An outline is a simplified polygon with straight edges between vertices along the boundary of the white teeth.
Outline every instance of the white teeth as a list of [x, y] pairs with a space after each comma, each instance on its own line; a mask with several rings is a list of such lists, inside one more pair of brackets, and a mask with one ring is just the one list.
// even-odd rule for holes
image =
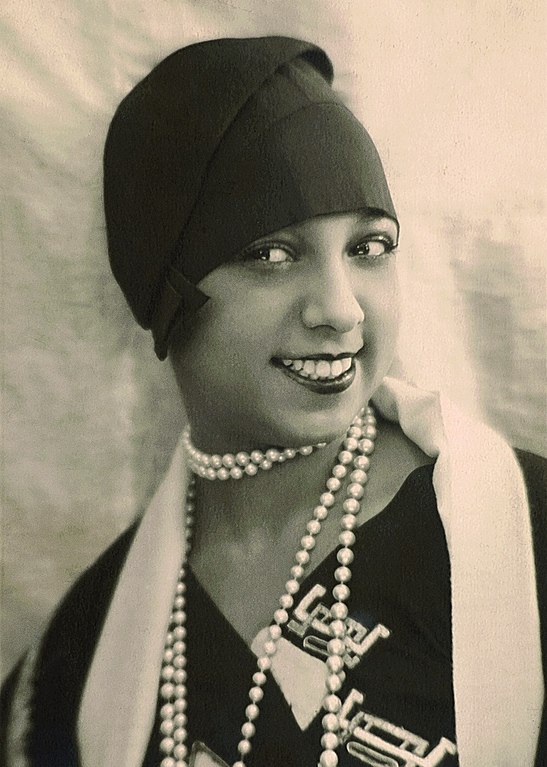
[[309, 378], [312, 380], [332, 380], [337, 378], [351, 368], [352, 364], [352, 356], [332, 361], [327, 360], [295, 359], [295, 360], [287, 358], [281, 360], [284, 366], [297, 373], [304, 378]]
[[327, 378], [331, 373], [331, 364], [326, 361], [321, 360], [316, 362], [315, 369], [316, 373], [319, 378]]

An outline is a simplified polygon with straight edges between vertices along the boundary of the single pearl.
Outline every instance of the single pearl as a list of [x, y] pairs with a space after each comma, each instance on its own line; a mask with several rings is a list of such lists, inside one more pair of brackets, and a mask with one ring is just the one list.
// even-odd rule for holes
[[[178, 743], [175, 747], [173, 751], [174, 756], [179, 762], [186, 758], [188, 751], [187, 747], [182, 743]], [[179, 765], [176, 766], [179, 767]]]
[[359, 455], [354, 458], [353, 463], [355, 469], [359, 469], [367, 472], [370, 467], [370, 462], [369, 458], [365, 455]]
[[343, 620], [347, 617], [348, 611], [347, 605], [342, 602], [335, 602], [332, 606], [330, 610], [331, 616], [335, 619], [339, 620]]
[[243, 471], [239, 466], [235, 466], [230, 469], [230, 477], [234, 479], [241, 479], [243, 476]]
[[327, 665], [330, 671], [334, 673], [338, 674], [342, 671], [344, 666], [344, 662], [343, 658], [339, 655], [330, 655], [327, 660]]
[[335, 751], [331, 750], [324, 750], [321, 754], [319, 763], [320, 767], [337, 767], [338, 763], [338, 757]]
[[341, 522], [341, 527], [345, 530], [353, 530], [357, 526], [357, 522], [356, 517], [352, 514], [347, 514], [342, 517]]
[[368, 476], [366, 472], [360, 469], [356, 469], [350, 473], [350, 478], [351, 482], [356, 482], [361, 484], [365, 484], [368, 480]]
[[241, 733], [244, 737], [244, 738], [248, 739], [252, 738], [255, 733], [255, 726], [251, 722], [247, 721], [242, 725], [241, 729]]
[[281, 454], [280, 451], [274, 448], [271, 448], [266, 451], [265, 455], [267, 459], [273, 463], [278, 462]]
[[328, 490], [332, 492], [336, 492], [340, 489], [341, 485], [341, 481], [335, 477], [329, 477], [329, 478], [326, 483]]
[[323, 706], [326, 711], [332, 713], [336, 714], [340, 709], [342, 704], [340, 698], [334, 694], [330, 694], [325, 697], [323, 702]]
[[311, 519], [307, 524], [306, 528], [310, 534], [315, 536], [319, 534], [321, 530], [321, 523], [315, 519]]
[[300, 586], [299, 582], [295, 579], [291, 579], [286, 582], [285, 587], [286, 590], [288, 594], [292, 595], [296, 594], [299, 590]]
[[345, 645], [343, 641], [339, 638], [336, 638], [329, 640], [327, 647], [330, 654], [337, 655], [343, 655], [345, 651]]
[[310, 558], [308, 552], [304, 550], [300, 550], [296, 553], [295, 558], [297, 564], [304, 565], [308, 563]]
[[343, 530], [339, 535], [339, 541], [343, 546], [347, 546], [349, 547], [354, 545], [355, 541], [355, 534], [350, 530]]
[[351, 436], [348, 436], [348, 437], [344, 439], [344, 446], [348, 451], [355, 452], [357, 449], [359, 444], [358, 440]]
[[350, 594], [350, 590], [348, 586], [344, 584], [339, 584], [334, 587], [332, 593], [335, 599], [341, 601], [345, 601], [349, 598]]
[[304, 535], [301, 540], [300, 543], [303, 549], [309, 551], [315, 547], [316, 543], [315, 538], [311, 535]]
[[285, 609], [279, 609], [274, 612], [274, 620], [278, 625], [282, 625], [288, 622], [289, 615]]
[[249, 740], [245, 738], [241, 740], [238, 744], [238, 750], [241, 755], [247, 755], [250, 753], [251, 749], [251, 744]]
[[229, 453], [228, 453], [223, 456], [222, 460], [223, 466], [229, 469], [235, 466], [236, 460], [234, 455]]
[[333, 732], [328, 732], [323, 735], [321, 739], [321, 744], [324, 749], [331, 750], [335, 750], [339, 745], [339, 739], [337, 735]]
[[328, 515], [328, 509], [322, 504], [315, 507], [313, 513], [316, 520], [322, 521], [326, 519]]
[[175, 743], [171, 737], [167, 737], [162, 739], [160, 743], [160, 748], [162, 752], [166, 754], [170, 754], [173, 750]]
[[332, 507], [334, 503], [335, 499], [333, 493], [329, 492], [324, 492], [320, 497], [320, 504], [328, 508]]
[[346, 513], [353, 514], [357, 514], [360, 509], [360, 504], [356, 498], [347, 498], [343, 503], [343, 509]]
[[336, 478], [340, 480], [344, 478], [347, 474], [347, 470], [345, 466], [340, 464], [336, 464], [333, 469], [332, 471], [332, 475]]
[[254, 476], [256, 475], [258, 470], [257, 466], [253, 463], [248, 463], [250, 464], [246, 465], [244, 470], [246, 475], [250, 476]]
[[264, 458], [264, 454], [261, 451], [257, 450], [253, 450], [250, 454], [250, 458], [253, 463], [259, 465]]
[[168, 719], [172, 718], [175, 714], [175, 708], [173, 704], [168, 703], [163, 705], [160, 710], [160, 714], [163, 719]]
[[351, 571], [348, 567], [342, 566], [335, 569], [334, 575], [335, 579], [341, 583], [347, 583], [351, 578]]
[[336, 637], [340, 637], [344, 636], [346, 628], [343, 620], [337, 619], [331, 622], [329, 627], [332, 636]]
[[322, 719], [322, 725], [324, 730], [333, 732], [339, 730], [339, 722], [338, 718], [335, 714], [331, 713], [327, 713]]
[[294, 599], [290, 594], [286, 593], [279, 598], [279, 603], [280, 607], [286, 610], [290, 609], [294, 605]]
[[250, 700], [254, 703], [259, 703], [262, 699], [264, 694], [262, 688], [258, 686], [253, 686], [249, 691], [249, 696]]
[[352, 563], [354, 559], [354, 555], [352, 550], [350, 548], [344, 547], [337, 552], [337, 558], [340, 564], [346, 566]]
[[248, 465], [251, 459], [248, 453], [242, 451], [237, 453], [235, 457], [236, 461], [239, 466], [244, 467]]
[[170, 736], [175, 728], [174, 729], [174, 724], [171, 720], [166, 720], [161, 723], [160, 727], [160, 731], [165, 735]]
[[262, 686], [266, 683], [267, 679], [266, 674], [262, 671], [258, 671], [254, 673], [252, 678], [255, 685], [258, 686]]
[[359, 441], [359, 449], [363, 454], [368, 456], [373, 452], [374, 448], [374, 442], [370, 439], [364, 438]]
[[350, 484], [347, 489], [348, 500], [350, 498], [358, 500], [362, 498], [364, 494], [364, 489], [362, 485], [356, 482]]
[[329, 691], [334, 693], [339, 691], [342, 687], [342, 683], [340, 677], [336, 674], [332, 674], [327, 677], [327, 688]]
[[345, 466], [346, 465], [352, 462], [353, 458], [353, 454], [350, 451], [346, 450], [342, 450], [338, 455], [338, 459], [341, 464]]
[[249, 704], [245, 710], [245, 714], [247, 719], [251, 721], [259, 717], [259, 707], [255, 704]]

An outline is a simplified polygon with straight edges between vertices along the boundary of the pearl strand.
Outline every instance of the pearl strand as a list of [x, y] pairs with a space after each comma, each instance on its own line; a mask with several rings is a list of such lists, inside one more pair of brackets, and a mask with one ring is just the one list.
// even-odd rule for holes
[[[249, 691], [249, 702], [245, 711], [246, 720], [241, 727], [242, 738], [238, 744], [239, 759], [231, 767], [245, 767], [245, 759], [252, 750], [252, 739], [256, 730], [255, 724], [260, 712], [259, 704], [263, 697], [263, 691], [282, 630], [289, 618], [288, 611], [292, 606], [310, 559], [310, 552], [315, 546], [315, 539], [335, 502], [335, 496], [347, 474], [349, 465], [353, 465], [343, 507], [337, 559], [339, 564], [334, 573], [337, 583], [332, 592], [336, 601], [331, 608], [332, 621], [330, 627], [332, 637], [327, 646], [327, 694], [323, 701], [324, 715], [322, 721], [324, 734], [321, 739], [322, 750], [319, 767], [336, 767], [338, 760], [336, 749], [340, 744], [338, 714], [342, 704], [337, 694], [344, 681], [345, 621], [350, 590], [347, 584], [351, 578], [352, 547], [355, 541], [356, 516], [359, 512], [368, 470], [376, 436], [376, 421], [372, 409], [368, 407], [362, 409], [352, 422], [335, 465], [306, 528], [307, 532], [301, 539], [284, 593], [279, 600], [262, 654], [257, 660], [257, 669], [252, 678], [253, 684]], [[187, 524], [187, 554], [179, 572], [169, 630], [165, 645], [160, 693], [164, 701], [160, 711], [162, 739], [160, 749], [165, 756], [160, 767], [187, 767], [186, 724], [186, 652], [185, 571], [193, 522], [195, 479], [189, 487], [186, 504]]]
[[298, 455], [307, 456], [311, 454], [315, 448], [321, 448], [325, 446], [325, 441], [314, 446], [309, 445], [298, 448], [270, 448], [265, 451], [255, 450], [249, 452], [241, 451], [236, 454], [228, 453], [223, 455], [217, 454], [211, 455], [197, 449], [191, 442], [189, 428], [185, 428], [182, 437], [182, 441], [190, 469], [200, 477], [211, 480], [241, 479], [245, 476], [255, 476], [259, 470], [270, 470], [275, 463], [281, 463], [294, 458]]

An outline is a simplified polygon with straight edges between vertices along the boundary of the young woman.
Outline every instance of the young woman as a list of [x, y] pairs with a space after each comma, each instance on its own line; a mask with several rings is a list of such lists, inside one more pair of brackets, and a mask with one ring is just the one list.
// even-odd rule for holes
[[325, 53], [313, 45], [286, 37], [211, 41], [177, 51], [157, 66], [122, 102], [112, 122], [105, 151], [105, 208], [111, 266], [139, 323], [152, 331], [158, 357], [171, 359], [189, 421], [167, 475], [143, 517], [82, 576], [53, 618], [39, 646], [31, 650], [5, 685], [5, 764], [158, 767], [218, 765], [492, 767], [543, 764], [545, 742], [540, 733], [543, 699], [539, 613], [545, 598], [545, 528], [540, 521], [539, 459], [514, 452], [489, 429], [469, 421], [441, 396], [419, 390], [394, 375], [398, 317], [398, 291], [395, 258], [400, 229], [381, 164], [369, 135], [331, 89], [332, 67]]

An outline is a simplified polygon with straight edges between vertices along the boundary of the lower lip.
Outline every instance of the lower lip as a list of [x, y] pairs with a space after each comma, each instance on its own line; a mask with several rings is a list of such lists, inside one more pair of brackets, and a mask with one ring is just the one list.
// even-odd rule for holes
[[301, 376], [287, 367], [281, 362], [274, 361], [275, 367], [282, 371], [288, 378], [314, 393], [323, 394], [335, 394], [343, 392], [350, 387], [356, 375], [355, 360], [352, 360], [352, 364], [350, 368], [336, 379], [316, 380], [305, 378]]

